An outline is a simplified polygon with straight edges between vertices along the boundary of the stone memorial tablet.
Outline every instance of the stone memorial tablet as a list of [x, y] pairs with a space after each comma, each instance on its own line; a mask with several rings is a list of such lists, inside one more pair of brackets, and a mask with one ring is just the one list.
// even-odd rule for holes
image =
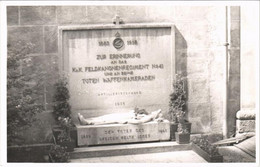
[[71, 97], [70, 102], [73, 111], [77, 110], [105, 110], [104, 114], [108, 114], [110, 111], [119, 109], [139, 107], [145, 108], [153, 106], [155, 109], [168, 107], [169, 99], [169, 94], [171, 90], [174, 70], [174, 53], [173, 28], [170, 26], [155, 25], [151, 26], [144, 25], [140, 26], [137, 25], [133, 26], [129, 25], [118, 28], [112, 26], [104, 27], [78, 28], [62, 29], [62, 58], [63, 56], [62, 66], [64, 71], [69, 74], [69, 89]]
[[[86, 118], [105, 115], [115, 112], [122, 112], [137, 107], [146, 109], [149, 112], [160, 109], [164, 112], [168, 109], [169, 97], [172, 87], [172, 82], [175, 71], [174, 29], [172, 25], [156, 24], [143, 25], [139, 24], [133, 24], [129, 25], [120, 25], [76, 27], [60, 27], [60, 42], [62, 46], [60, 51], [62, 60], [61, 63], [61, 70], [68, 74], [69, 90], [71, 96], [70, 101], [74, 118], [77, 112], [81, 113]], [[167, 140], [170, 140], [170, 125], [168, 121], [160, 122], [153, 121], [136, 125], [130, 124], [89, 125], [82, 126], [77, 124], [78, 146], [103, 144], [124, 143]]]

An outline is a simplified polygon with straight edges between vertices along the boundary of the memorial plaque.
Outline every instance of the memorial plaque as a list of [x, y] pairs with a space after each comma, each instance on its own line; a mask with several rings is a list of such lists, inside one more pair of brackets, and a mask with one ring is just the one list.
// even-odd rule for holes
[[[61, 34], [60, 39], [62, 46], [60, 51], [62, 60], [61, 63], [61, 70], [68, 74], [69, 90], [71, 96], [70, 101], [74, 119], [77, 112], [79, 112], [87, 118], [108, 114], [115, 112], [122, 112], [137, 107], [146, 109], [148, 112], [160, 109], [164, 112], [168, 109], [169, 97], [172, 87], [172, 81], [175, 74], [174, 39], [174, 31], [172, 25], [155, 24], [143, 25], [134, 24], [130, 25], [97, 26], [79, 27], [61, 27], [59, 33]], [[166, 140], [170, 140], [170, 125], [168, 121], [162, 122], [151, 122], [137, 125], [127, 124], [95, 125], [81, 126], [77, 124], [78, 146], [120, 143], [125, 143]]]
[[[170, 26], [149, 26], [145, 25], [139, 26], [129, 26], [118, 28], [112, 26], [104, 27], [79, 28], [62, 28], [62, 67], [65, 72], [69, 74], [69, 89], [71, 97], [70, 102], [73, 110], [105, 110], [110, 111], [118, 109], [133, 108], [136, 106], [144, 108], [154, 106], [155, 110], [163, 107], [161, 106], [168, 106], [170, 93], [172, 88], [172, 81], [174, 74], [174, 55], [173, 28]], [[108, 114], [108, 112], [102, 114]]]
[[158, 141], [169, 140], [170, 138], [170, 123], [166, 121], [167, 122], [151, 122], [143, 124], [138, 125], [126, 124], [119, 124], [88, 126], [77, 126], [78, 142], [78, 146], [98, 145], [102, 144], [125, 143], [141, 142], [150, 141]]

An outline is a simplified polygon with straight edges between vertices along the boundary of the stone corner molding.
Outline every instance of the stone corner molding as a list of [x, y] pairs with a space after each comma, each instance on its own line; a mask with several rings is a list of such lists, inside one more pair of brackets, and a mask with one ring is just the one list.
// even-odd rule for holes
[[255, 109], [251, 109], [251, 108], [249, 109], [243, 109], [239, 110], [236, 114], [237, 119], [242, 120], [255, 120], [255, 112], [256, 114]]

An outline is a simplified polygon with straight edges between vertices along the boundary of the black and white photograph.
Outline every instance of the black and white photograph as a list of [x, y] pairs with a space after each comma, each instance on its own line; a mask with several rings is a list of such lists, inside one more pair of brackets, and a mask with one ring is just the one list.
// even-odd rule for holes
[[259, 166], [259, 160], [259, 1], [137, 1], [1, 1], [1, 82], [0, 149], [1, 153], [0, 166], [33, 165], [55, 165], [51, 163], [65, 163], [71, 166], [93, 166], [98, 164], [106, 166], [121, 165], [138, 166], [221, 165]]

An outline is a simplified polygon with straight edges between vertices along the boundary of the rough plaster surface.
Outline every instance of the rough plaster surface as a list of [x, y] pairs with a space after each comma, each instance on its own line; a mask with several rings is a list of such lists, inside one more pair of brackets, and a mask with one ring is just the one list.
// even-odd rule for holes
[[251, 132], [255, 132], [255, 120], [238, 120], [236, 121], [237, 125], [237, 131], [238, 133]]

